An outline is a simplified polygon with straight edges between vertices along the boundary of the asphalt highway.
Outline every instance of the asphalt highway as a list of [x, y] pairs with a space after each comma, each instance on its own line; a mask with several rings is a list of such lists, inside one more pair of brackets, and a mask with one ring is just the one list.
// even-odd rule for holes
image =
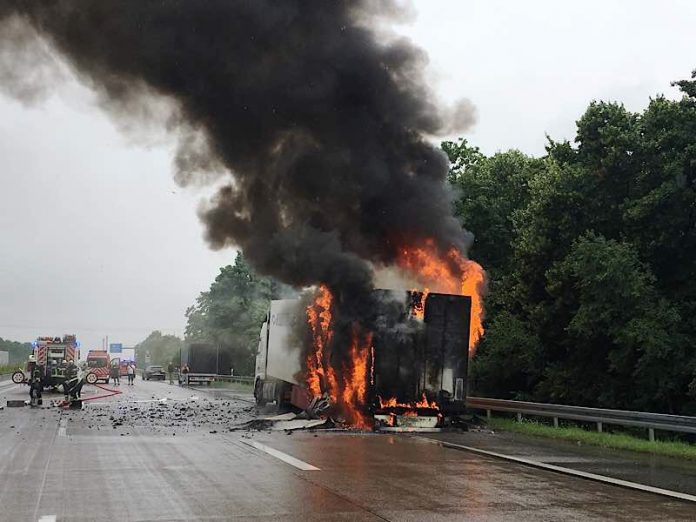
[[[696, 504], [616, 487], [439, 446], [414, 437], [330, 431], [296, 432], [254, 431], [244, 426], [257, 415], [249, 393], [187, 389], [161, 382], [144, 382], [137, 378], [135, 386], [120, 385], [121, 394], [87, 401], [82, 411], [63, 411], [49, 405], [50, 395], [46, 395], [44, 409], [6, 408], [0, 411], [0, 520], [25, 521], [166, 520], [303, 521], [392, 521], [643, 520], [695, 520]], [[29, 396], [24, 387], [0, 383], [0, 407], [9, 399]], [[103, 396], [107, 391], [86, 387], [83, 398]]]

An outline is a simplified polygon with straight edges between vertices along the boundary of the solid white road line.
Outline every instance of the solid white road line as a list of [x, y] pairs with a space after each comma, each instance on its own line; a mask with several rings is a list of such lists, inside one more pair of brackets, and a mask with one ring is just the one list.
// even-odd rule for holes
[[496, 458], [510, 461], [533, 467], [604, 483], [626, 488], [660, 495], [685, 501], [696, 502], [696, 496], [679, 492], [655, 487], [624, 480], [545, 463], [524, 458], [499, 453], [431, 438], [419, 436], [419, 439], [445, 447], [464, 450], [471, 452]]
[[253, 447], [266, 453], [301, 470], [308, 471], [317, 471], [321, 469], [314, 466], [289, 455], [274, 449], [264, 444], [254, 441], [242, 440], [243, 443]]
[[38, 522], [56, 522], [57, 518], [57, 516], [55, 515], [42, 515], [38, 520]]

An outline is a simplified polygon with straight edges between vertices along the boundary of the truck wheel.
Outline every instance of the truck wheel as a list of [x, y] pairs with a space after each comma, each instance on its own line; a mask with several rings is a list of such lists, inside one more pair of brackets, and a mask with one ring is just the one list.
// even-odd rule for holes
[[96, 374], [94, 373], [89, 373], [86, 378], [86, 382], [89, 384], [93, 385], [94, 384], [98, 381], [98, 378]]
[[277, 381], [275, 392], [275, 400], [277, 407], [279, 411], [284, 407], [286, 403], [285, 398], [285, 385]]
[[25, 376], [23, 372], [18, 370], [19, 371], [17, 371], [13, 373], [11, 378], [12, 382], [16, 384], [20, 384], [24, 382], [25, 380]]
[[256, 401], [256, 406], [262, 407], [266, 405], [266, 401], [263, 396], [263, 381], [257, 379], [254, 390], [254, 394]]

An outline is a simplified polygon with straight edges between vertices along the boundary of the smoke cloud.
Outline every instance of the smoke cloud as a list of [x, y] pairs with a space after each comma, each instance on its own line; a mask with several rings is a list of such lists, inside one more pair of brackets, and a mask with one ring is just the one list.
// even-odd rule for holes
[[[372, 266], [390, 266], [402, 246], [431, 237], [444, 253], [451, 245], [465, 252], [471, 237], [451, 215], [451, 196], [445, 184], [447, 158], [425, 138], [464, 129], [476, 120], [473, 105], [464, 99], [450, 111], [440, 110], [423, 74], [428, 56], [406, 39], [386, 38], [369, 24], [378, 17], [398, 16], [401, 7], [396, 2], [282, 1], [259, 0], [153, 1], [0, 0], [1, 45], [12, 53], [0, 50], [7, 70], [32, 71], [28, 35], [40, 35], [41, 42], [34, 47], [45, 53], [47, 46], [62, 56], [78, 78], [99, 93], [103, 107], [120, 119], [143, 118], [143, 111], [132, 111], [152, 98], [172, 101], [167, 127], [178, 132], [180, 146], [174, 162], [177, 181], [182, 184], [227, 180], [214, 197], [202, 205], [200, 212], [211, 247], [240, 246], [256, 270], [298, 287], [323, 282], [331, 288], [346, 317], [359, 317], [372, 284]], [[11, 90], [31, 97], [51, 83], [42, 75], [32, 80], [35, 91], [19, 90], [15, 73]]]

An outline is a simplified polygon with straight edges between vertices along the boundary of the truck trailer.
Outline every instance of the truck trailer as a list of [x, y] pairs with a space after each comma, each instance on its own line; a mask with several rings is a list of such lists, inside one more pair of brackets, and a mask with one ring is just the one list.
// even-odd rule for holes
[[[372, 364], [375, 378], [369, 384], [367, 407], [374, 413], [380, 409], [380, 399], [390, 399], [396, 404], [416, 403], [425, 396], [435, 402], [442, 415], [456, 415], [464, 412], [467, 387], [468, 355], [471, 303], [470, 296], [375, 289], [380, 304], [378, 327], [373, 336]], [[299, 333], [298, 321], [307, 321], [300, 299], [272, 300], [266, 319], [261, 328], [256, 362], [254, 394], [258, 405], [273, 401], [280, 405], [287, 402], [298, 408], [306, 409], [312, 399], [307, 390], [303, 363], [307, 355], [306, 342]], [[420, 307], [420, 313], [413, 312]]]
[[209, 343], [195, 342], [193, 343], [188, 343], [181, 352], [181, 356], [179, 378], [179, 384], [205, 384], [210, 385], [219, 374], [228, 374], [230, 369], [230, 358], [228, 352], [217, 345]]

